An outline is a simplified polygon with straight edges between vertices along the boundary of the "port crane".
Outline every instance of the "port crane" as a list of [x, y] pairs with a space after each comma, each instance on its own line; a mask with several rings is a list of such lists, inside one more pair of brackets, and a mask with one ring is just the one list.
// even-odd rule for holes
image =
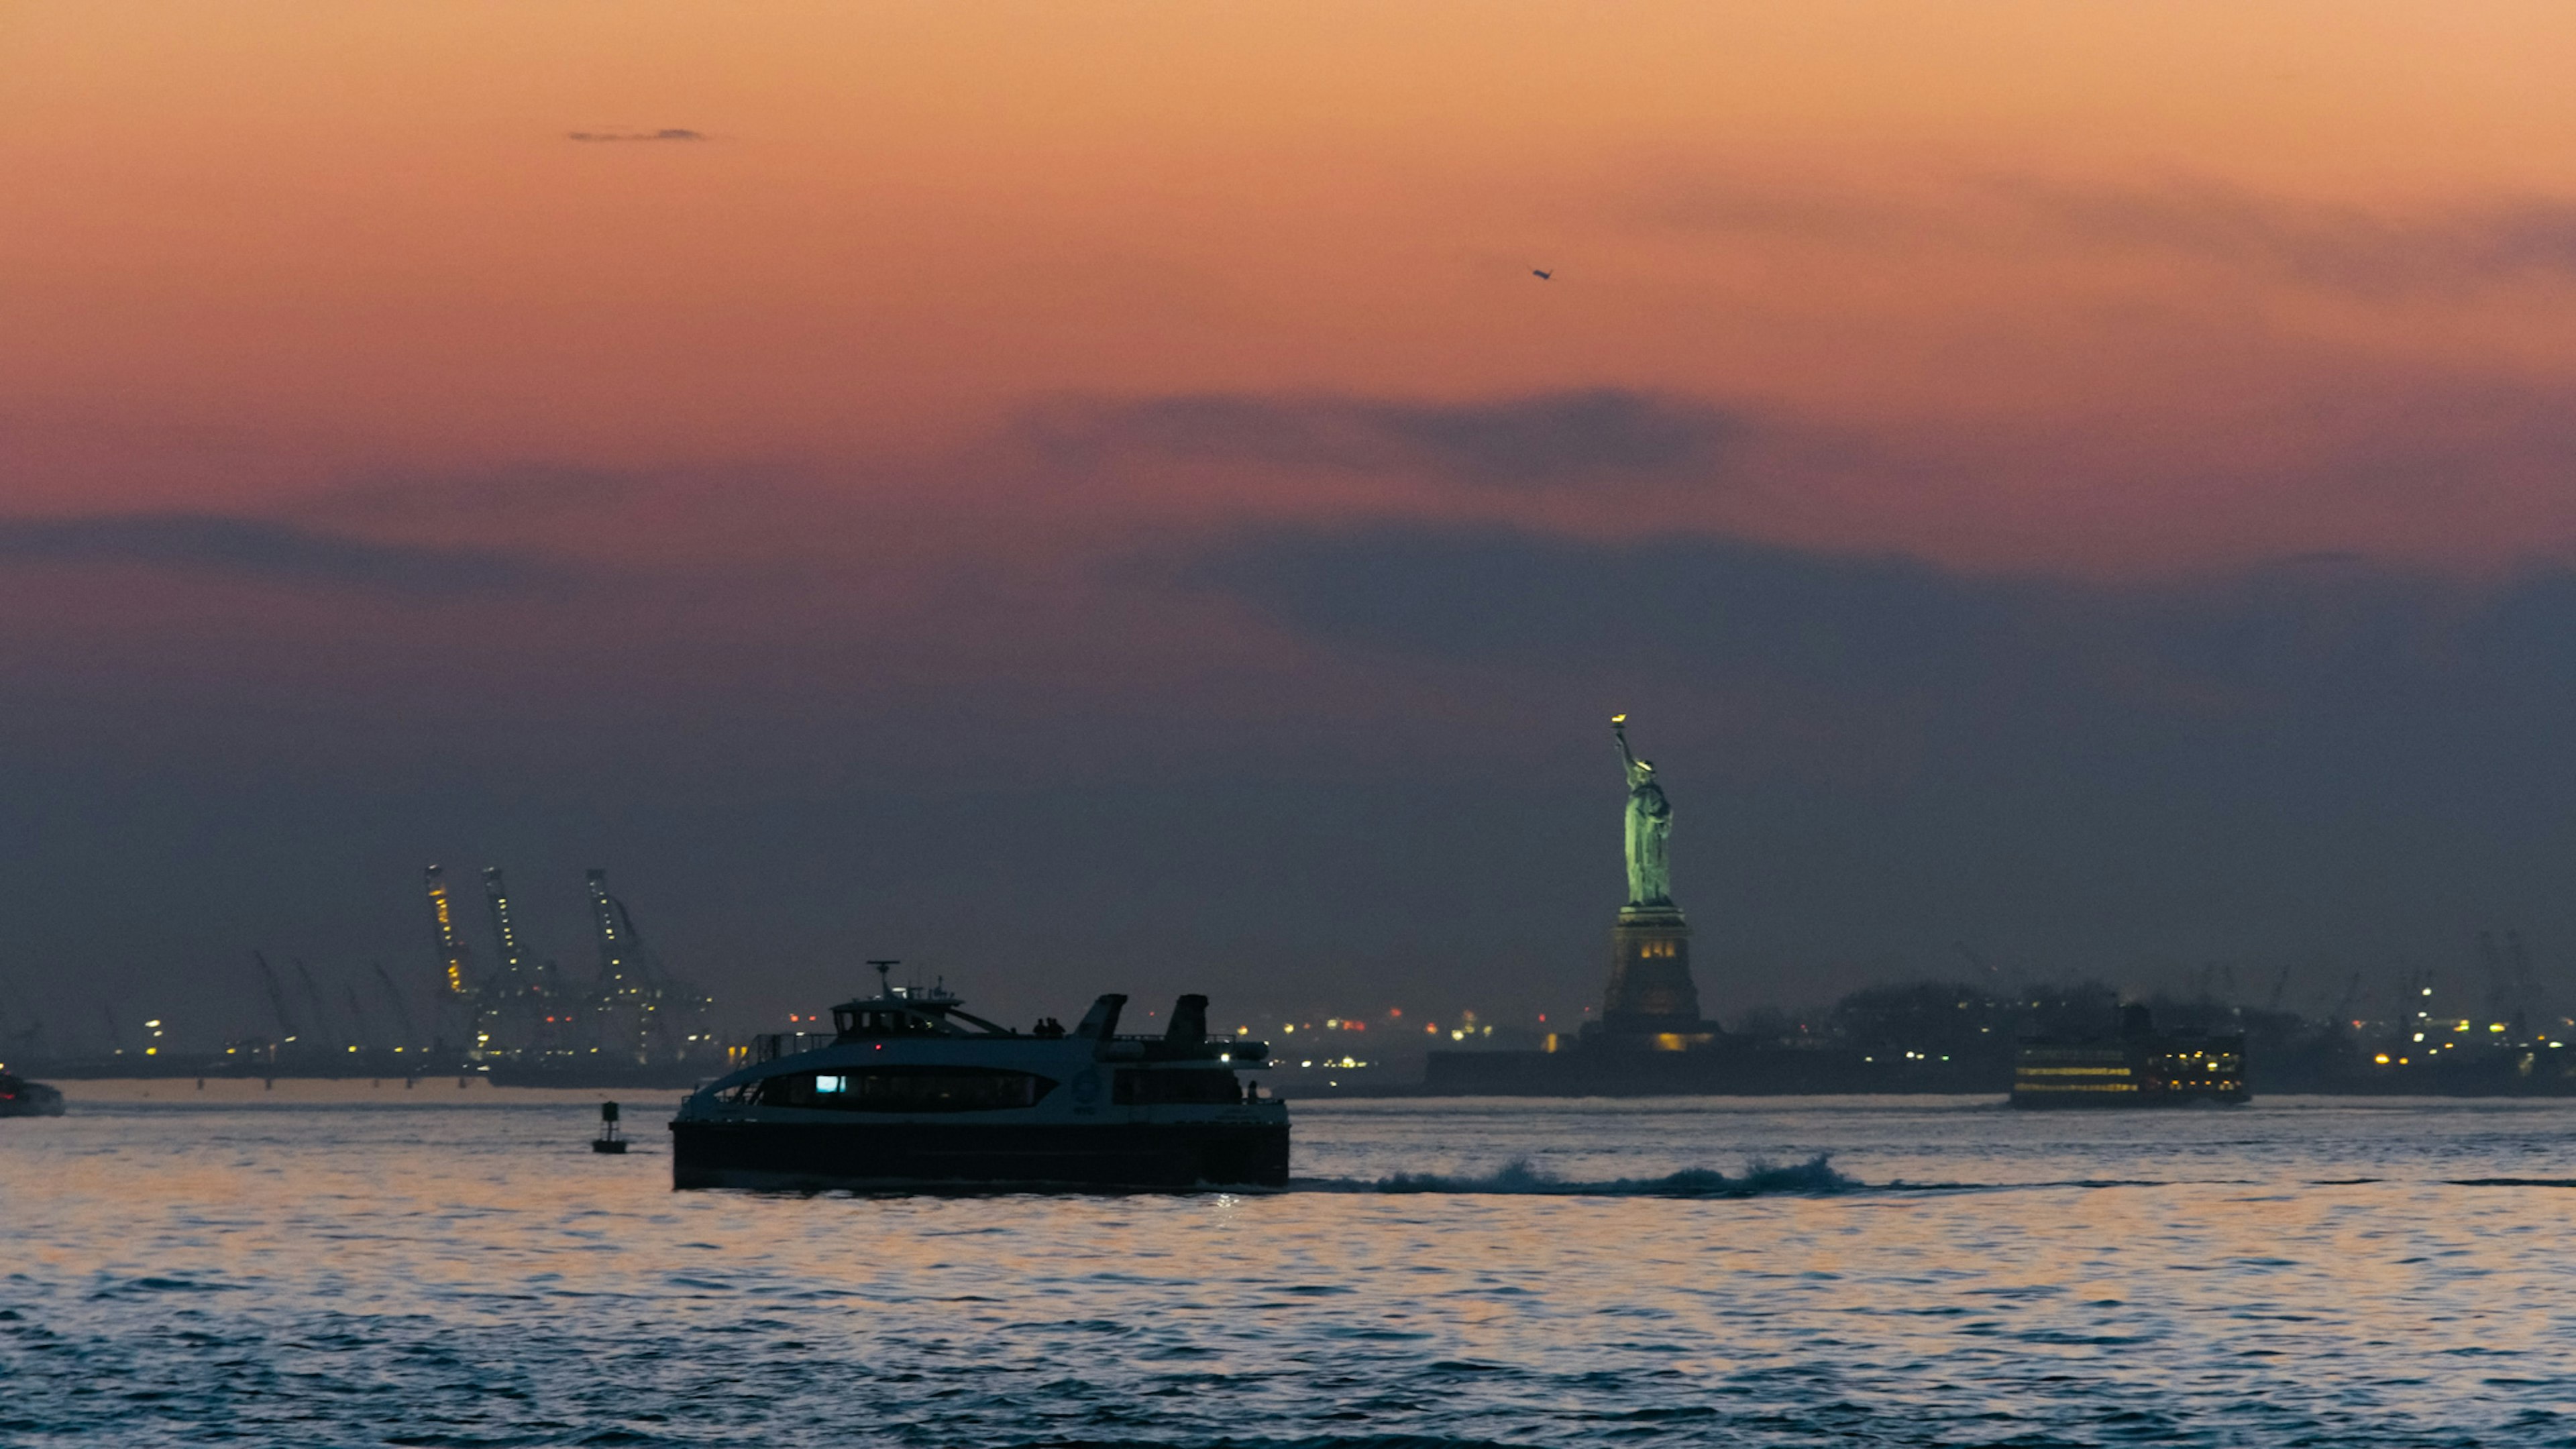
[[305, 962], [300, 958], [290, 958], [299, 980], [303, 997], [311, 1011], [310, 1020], [313, 1033], [308, 1043], [316, 1049], [344, 1044], [330, 1041], [325, 1037], [330, 1025], [324, 1000]]
[[640, 957], [633, 922], [623, 902], [607, 891], [604, 870], [592, 869], [586, 872], [586, 882], [599, 958], [598, 983], [603, 996], [622, 999], [640, 996], [649, 984], [646, 965]]
[[508, 985], [498, 976], [481, 977], [473, 970], [471, 951], [465, 943], [454, 900], [442, 867], [433, 863], [424, 869], [424, 884], [431, 911], [434, 943], [446, 985], [445, 999], [464, 1009], [469, 1055], [480, 1056], [488, 1046]]
[[380, 1049], [377, 1035], [359, 1000], [354, 984], [344, 981], [344, 993], [349, 1017], [359, 1045], [370, 1053]]
[[523, 955], [511, 916], [511, 903], [502, 870], [497, 866], [486, 866], [483, 871], [488, 911], [496, 945], [498, 969], [505, 989], [514, 993], [527, 988]]
[[265, 989], [280, 1030], [280, 1046], [298, 1041], [302, 1035], [298, 1030], [276, 974], [262, 952], [254, 950], [253, 955], [262, 976]]
[[398, 1047], [419, 1048], [421, 1042], [403, 996], [380, 961], [371, 964], [386, 994], [401, 1032], [401, 1040], [397, 1043]]
[[2541, 1004], [2539, 984], [2520, 932], [2516, 929], [2507, 931], [2507, 949], [2512, 966], [2515, 991], [2514, 1007], [2518, 1018], [2522, 1013], [2541, 1014], [2535, 1009]]
[[607, 889], [604, 869], [588, 869], [586, 881], [599, 959], [597, 997], [603, 1011], [626, 1005], [637, 1012], [635, 1049], [640, 1059], [656, 1039], [666, 1052], [676, 1049], [669, 1020], [663, 1010], [667, 993], [624, 903]]
[[555, 1045], [561, 1033], [556, 1030], [553, 1011], [547, 1006], [548, 988], [543, 969], [531, 967], [515, 924], [511, 897], [502, 868], [488, 865], [482, 871], [488, 919], [496, 952], [494, 973], [483, 990], [485, 1016], [513, 1019], [542, 1051]]
[[[431, 909], [432, 941], [445, 983], [438, 999], [470, 1016], [468, 1055], [479, 1062], [568, 1055], [577, 1044], [596, 1052], [610, 1047], [642, 1064], [659, 1052], [682, 1056], [675, 1011], [703, 1011], [709, 1000], [662, 970], [622, 901], [609, 891], [604, 870], [587, 871], [586, 886], [598, 971], [588, 990], [568, 987], [556, 962], [538, 960], [519, 931], [513, 902], [502, 867], [483, 868], [484, 899], [494, 955], [488, 969], [477, 971], [458, 914], [460, 905], [441, 866], [425, 867], [423, 885]], [[399, 993], [380, 965], [375, 969], [412, 1045], [418, 1035]]]
[[462, 999], [470, 994], [470, 953], [463, 941], [455, 919], [451, 898], [442, 867], [433, 863], [425, 868], [424, 875], [436, 941], [449, 994]]

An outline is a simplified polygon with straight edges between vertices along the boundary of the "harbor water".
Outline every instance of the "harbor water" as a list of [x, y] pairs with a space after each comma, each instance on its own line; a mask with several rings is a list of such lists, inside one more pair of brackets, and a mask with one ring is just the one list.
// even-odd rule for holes
[[563, 1094], [318, 1091], [247, 1101], [71, 1088], [71, 1116], [0, 1123], [0, 1445], [523, 1445], [2542, 1445], [2576, 1440], [2576, 1103], [2277, 1099], [2234, 1110], [2028, 1114], [1963, 1099], [1582, 1102], [1382, 1101], [1299, 1105], [1293, 1188], [1270, 1195], [877, 1197], [669, 1191], [665, 1102], [628, 1097], [629, 1156], [590, 1153], [596, 1099]]

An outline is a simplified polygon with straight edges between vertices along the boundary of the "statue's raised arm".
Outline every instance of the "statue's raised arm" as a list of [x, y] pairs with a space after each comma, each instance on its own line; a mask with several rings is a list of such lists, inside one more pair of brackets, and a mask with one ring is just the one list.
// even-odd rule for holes
[[1632, 752], [1625, 733], [1626, 715], [1622, 713], [1612, 717], [1613, 730], [1631, 788], [1640, 781], [1640, 762]]

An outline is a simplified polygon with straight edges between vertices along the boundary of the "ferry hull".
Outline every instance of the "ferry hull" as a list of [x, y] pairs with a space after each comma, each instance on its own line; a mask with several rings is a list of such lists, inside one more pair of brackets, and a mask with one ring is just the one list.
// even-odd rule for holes
[[1180, 1122], [961, 1125], [953, 1122], [812, 1123], [681, 1122], [673, 1122], [674, 1189], [719, 1188], [769, 1189], [1185, 1190], [1232, 1186], [1283, 1187], [1289, 1178], [1289, 1136], [1286, 1122]]

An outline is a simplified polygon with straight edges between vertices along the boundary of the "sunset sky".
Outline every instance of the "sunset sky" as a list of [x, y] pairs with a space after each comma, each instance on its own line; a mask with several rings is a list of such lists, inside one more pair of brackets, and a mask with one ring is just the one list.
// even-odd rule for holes
[[2576, 1002], [2576, 10], [2561, 4], [1236, 4], [114, 3], [0, 4], [0, 898], [11, 922], [0, 987], [83, 1024], [110, 1000], [251, 1030], [250, 948], [429, 971], [418, 867], [507, 865], [552, 951], [579, 965], [579, 870], [605, 866], [668, 953], [753, 1019], [818, 1003], [871, 954], [920, 960], [1015, 1019], [1121, 987], [1279, 1006], [1573, 1011], [1595, 996], [1619, 880], [1614, 710], [1667, 776], [1703, 994], [1724, 1012], [1990, 958], [2007, 971], [2154, 986], [2220, 963], [2322, 1006], [2351, 974], [2437, 968], [2474, 990], [2473, 931], [2519, 927]]

